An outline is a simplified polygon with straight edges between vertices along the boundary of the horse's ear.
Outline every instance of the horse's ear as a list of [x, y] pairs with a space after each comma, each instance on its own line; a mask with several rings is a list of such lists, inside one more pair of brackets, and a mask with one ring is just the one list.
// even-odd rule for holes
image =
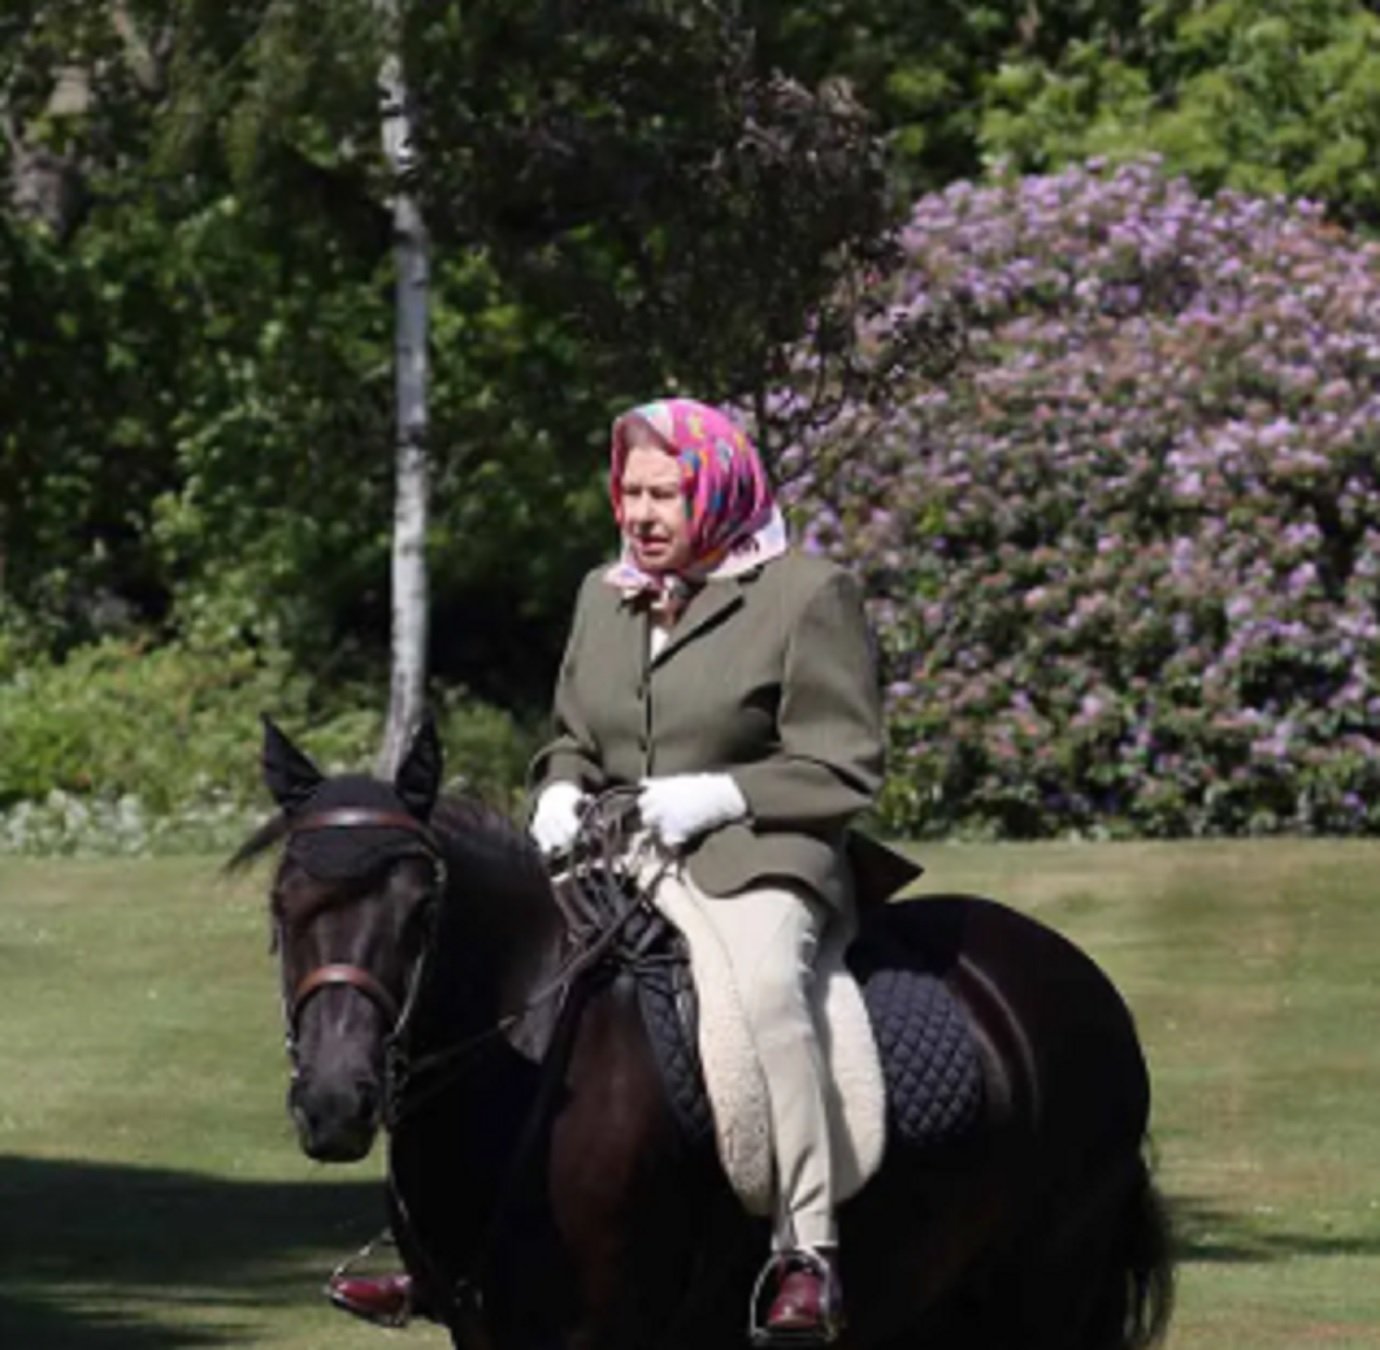
[[264, 732], [261, 758], [264, 783], [284, 813], [290, 814], [300, 808], [323, 781], [323, 775], [310, 758], [297, 748], [267, 715], [262, 714]]
[[424, 716], [397, 771], [394, 787], [399, 796], [410, 812], [424, 821], [429, 817], [440, 789], [443, 761], [443, 752], [434, 719], [428, 711]]

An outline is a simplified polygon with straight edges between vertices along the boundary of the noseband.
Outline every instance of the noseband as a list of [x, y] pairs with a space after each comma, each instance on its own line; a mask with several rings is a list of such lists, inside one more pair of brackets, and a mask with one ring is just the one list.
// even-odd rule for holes
[[290, 1001], [289, 1017], [290, 1027], [294, 1037], [305, 1006], [314, 994], [325, 988], [335, 986], [349, 986], [363, 994], [378, 1007], [391, 1029], [400, 1021], [401, 1009], [397, 1001], [382, 983], [365, 968], [347, 963], [330, 963], [312, 970], [297, 984]]
[[[298, 1027], [305, 1008], [313, 996], [326, 988], [344, 986], [363, 994], [383, 1015], [390, 1035], [397, 1036], [410, 1010], [419, 980], [420, 968], [413, 975], [406, 998], [402, 1004], [375, 975], [362, 966], [344, 962], [329, 962], [310, 971], [297, 983], [290, 996], [285, 999], [285, 1016], [288, 1051], [295, 1065]], [[437, 892], [444, 885], [445, 867], [443, 853], [434, 832], [421, 820], [407, 812], [357, 807], [341, 807], [318, 811], [291, 822], [288, 828], [288, 838], [325, 829], [371, 828], [402, 831], [415, 837], [421, 843], [421, 850], [435, 866]]]

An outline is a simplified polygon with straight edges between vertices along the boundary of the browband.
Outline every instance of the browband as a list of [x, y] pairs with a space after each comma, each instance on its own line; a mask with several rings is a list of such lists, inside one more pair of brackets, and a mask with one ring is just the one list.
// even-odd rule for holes
[[417, 836], [434, 855], [441, 857], [442, 851], [436, 836], [427, 824], [408, 812], [360, 807], [340, 807], [320, 810], [289, 822], [288, 831], [289, 835], [335, 828], [379, 828], [400, 830]]

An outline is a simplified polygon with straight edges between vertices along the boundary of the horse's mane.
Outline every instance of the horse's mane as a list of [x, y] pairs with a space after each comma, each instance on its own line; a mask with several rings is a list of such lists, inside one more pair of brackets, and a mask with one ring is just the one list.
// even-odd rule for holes
[[438, 800], [429, 822], [441, 843], [453, 875], [463, 875], [467, 884], [507, 893], [544, 891], [549, 885], [549, 874], [531, 837], [504, 812], [471, 796], [445, 795]]

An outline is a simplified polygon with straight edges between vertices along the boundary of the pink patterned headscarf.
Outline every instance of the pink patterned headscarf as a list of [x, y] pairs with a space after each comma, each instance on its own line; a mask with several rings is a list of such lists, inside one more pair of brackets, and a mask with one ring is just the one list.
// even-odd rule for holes
[[[699, 581], [735, 576], [786, 552], [787, 531], [758, 452], [750, 440], [723, 412], [694, 400], [674, 397], [644, 404], [617, 418], [612, 429], [610, 492], [615, 518], [622, 524], [621, 480], [629, 451], [629, 435], [635, 423], [644, 424], [679, 462], [686, 513], [689, 519], [692, 560], [685, 573], [688, 580]], [[643, 572], [634, 564], [626, 541], [621, 558], [604, 574], [607, 581], [626, 590], [662, 590], [666, 583]]]

